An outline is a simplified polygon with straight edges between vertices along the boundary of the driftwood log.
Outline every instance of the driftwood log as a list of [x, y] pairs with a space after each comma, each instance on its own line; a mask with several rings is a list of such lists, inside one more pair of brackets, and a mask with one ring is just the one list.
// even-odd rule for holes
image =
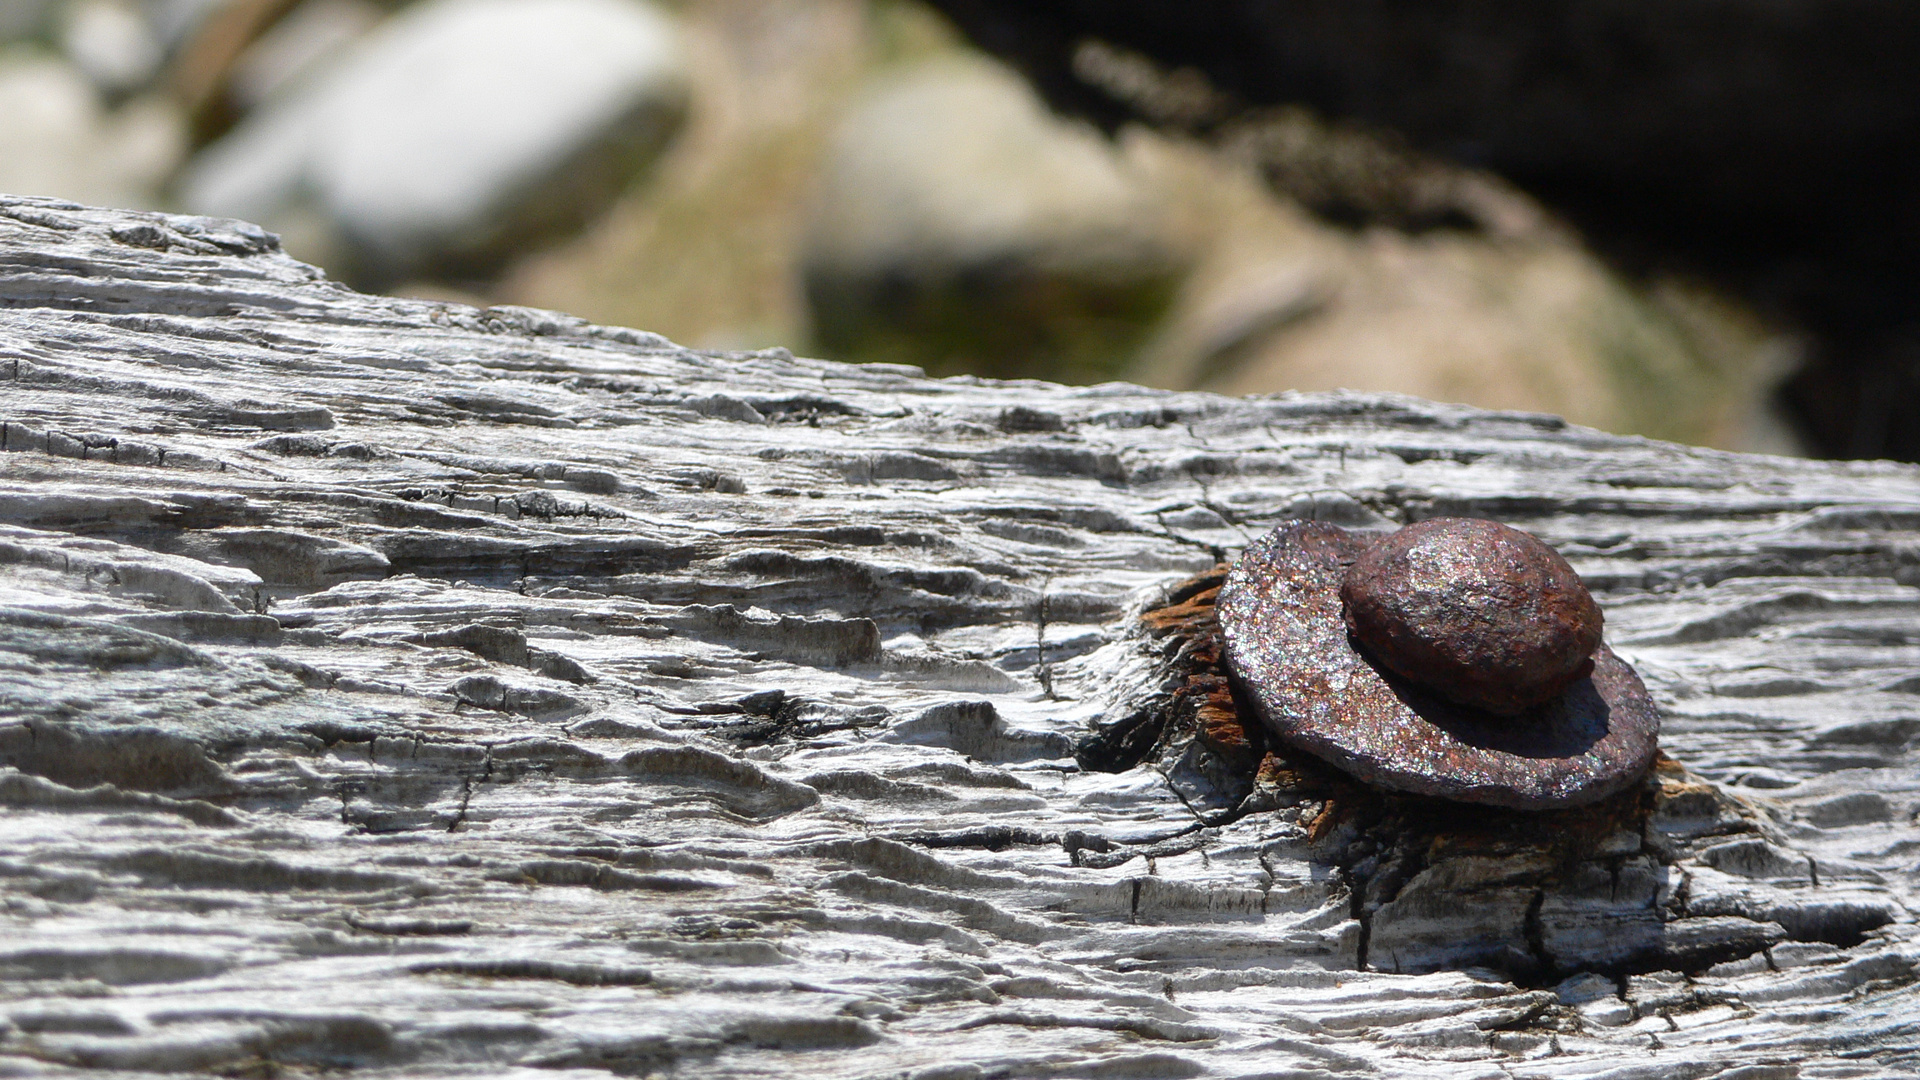
[[[761, 353], [714, 355], [552, 313], [361, 296], [328, 281], [253, 226], [0, 197], [0, 971], [0, 1070], [403, 1074], [919, 1077], [1895, 1077], [1920, 1073], [1920, 825], [1920, 469], [1746, 457], [1573, 429], [1554, 419], [1363, 395], [1222, 396], [952, 379]], [[1275, 523], [1306, 517], [1377, 529], [1442, 513], [1490, 516], [1539, 534], [1568, 556], [1602, 601], [1610, 645], [1638, 668], [1663, 712], [1665, 757], [1639, 788], [1584, 811], [1533, 816], [1384, 797], [1266, 743], [1221, 669], [1210, 604], [1222, 562]]]

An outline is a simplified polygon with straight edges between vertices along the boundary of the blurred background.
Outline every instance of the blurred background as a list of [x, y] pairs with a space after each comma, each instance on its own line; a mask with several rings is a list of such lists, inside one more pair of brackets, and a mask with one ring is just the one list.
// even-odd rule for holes
[[37, 0], [0, 0], [0, 190], [101, 204], [244, 217], [280, 232], [289, 251], [363, 290], [556, 308], [716, 350], [779, 346], [833, 359], [919, 364], [931, 373], [1091, 382], [1113, 379], [1239, 393], [1347, 387], [1557, 414], [1601, 428], [1746, 451], [1920, 460], [1920, 220], [1912, 182], [1920, 152], [1920, 6], [1868, 0], [1573, 0], [1547, 5], [1517, 0], [1202, 0]]

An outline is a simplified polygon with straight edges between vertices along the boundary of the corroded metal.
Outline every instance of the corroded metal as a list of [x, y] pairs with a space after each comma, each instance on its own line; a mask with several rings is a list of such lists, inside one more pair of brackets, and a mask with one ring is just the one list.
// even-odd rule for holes
[[1592, 655], [1601, 642], [1602, 614], [1576, 573], [1555, 550], [1529, 534], [1496, 522], [1464, 518], [1435, 518], [1408, 526], [1369, 545], [1352, 564], [1340, 588], [1346, 624], [1367, 652], [1397, 673], [1455, 703], [1512, 717], [1554, 698], [1592, 670]]
[[1217, 605], [1229, 661], [1269, 728], [1286, 743], [1314, 754], [1366, 782], [1399, 791], [1516, 809], [1538, 810], [1588, 804], [1618, 791], [1642, 776], [1656, 750], [1659, 716], [1637, 675], [1602, 643], [1592, 654], [1593, 669], [1557, 696], [1511, 719], [1453, 703], [1384, 667], [1355, 647], [1343, 618], [1340, 585], [1373, 538], [1321, 523], [1295, 523], [1276, 530], [1252, 545], [1230, 571]]

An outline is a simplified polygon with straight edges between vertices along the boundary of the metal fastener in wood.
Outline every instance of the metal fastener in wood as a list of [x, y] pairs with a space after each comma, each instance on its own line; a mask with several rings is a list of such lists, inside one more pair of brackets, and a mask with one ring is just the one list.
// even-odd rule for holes
[[1645, 772], [1657, 748], [1659, 714], [1634, 671], [1602, 642], [1600, 609], [1570, 566], [1550, 547], [1520, 530], [1476, 519], [1436, 518], [1378, 538], [1322, 523], [1293, 523], [1277, 529], [1250, 547], [1230, 571], [1217, 607], [1229, 661], [1264, 721], [1283, 742], [1323, 758], [1366, 782], [1399, 791], [1527, 811], [1589, 804], [1626, 788]]

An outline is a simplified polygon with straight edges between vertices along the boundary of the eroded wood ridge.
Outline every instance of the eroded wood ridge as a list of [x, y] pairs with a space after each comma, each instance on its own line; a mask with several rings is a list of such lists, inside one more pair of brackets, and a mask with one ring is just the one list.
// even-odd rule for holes
[[[0, 197], [0, 815], [1, 1058], [47, 1070], [488, 1074], [531, 1067], [682, 1076], [1423, 1075], [1904, 1076], [1917, 1069], [1913, 851], [1920, 850], [1920, 471], [1733, 456], [1567, 428], [1554, 420], [1355, 394], [1232, 399], [1138, 389], [949, 381], [762, 353], [716, 355], [550, 313], [359, 296], [321, 279], [250, 227]], [[1245, 729], [1205, 623], [1217, 565], [1282, 520], [1381, 528], [1439, 514], [1494, 516], [1552, 542], [1596, 591], [1612, 648], [1633, 663], [1663, 711], [1667, 763], [1642, 788], [1570, 817], [1519, 818], [1378, 797]]]

